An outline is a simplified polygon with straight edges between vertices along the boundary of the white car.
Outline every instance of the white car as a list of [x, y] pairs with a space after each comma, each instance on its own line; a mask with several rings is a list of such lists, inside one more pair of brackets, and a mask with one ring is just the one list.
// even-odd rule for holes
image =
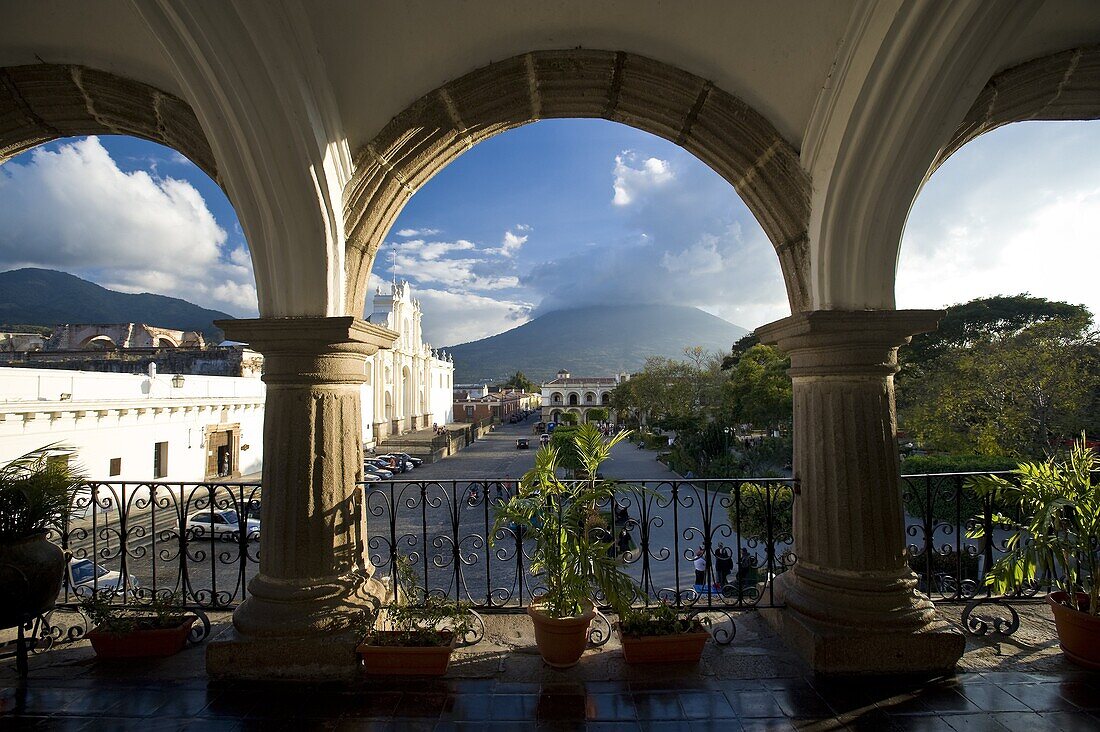
[[205, 510], [192, 515], [187, 519], [186, 529], [190, 540], [212, 537], [223, 540], [238, 540], [243, 528], [247, 540], [259, 540], [260, 520], [250, 518], [246, 519], [243, 527], [235, 510], [217, 510], [213, 511]]
[[[81, 559], [71, 558], [68, 563], [69, 585], [77, 596], [82, 597], [89, 596], [96, 592], [118, 593], [123, 591], [125, 583], [120, 572], [111, 570], [97, 564], [90, 559]], [[129, 588], [132, 593], [140, 586], [136, 577], [130, 577]]]

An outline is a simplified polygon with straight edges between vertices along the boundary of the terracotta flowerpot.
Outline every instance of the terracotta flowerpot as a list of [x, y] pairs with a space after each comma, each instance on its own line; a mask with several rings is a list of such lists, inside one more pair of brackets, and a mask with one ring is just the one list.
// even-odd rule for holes
[[698, 663], [710, 634], [701, 623], [696, 622], [690, 632], [661, 636], [629, 636], [622, 633], [621, 626], [616, 625], [616, 629], [622, 645], [624, 659], [630, 664], [682, 663]]
[[[457, 636], [450, 634], [450, 641], [447, 645], [418, 647], [406, 646], [361, 644], [356, 648], [363, 660], [365, 672], [371, 675], [434, 676], [441, 676], [446, 673], [452, 653], [457, 643]], [[377, 631], [374, 635], [393, 636], [398, 634], [391, 631]]]
[[30, 618], [44, 613], [53, 608], [62, 586], [66, 559], [63, 550], [46, 538], [46, 532], [0, 544], [0, 628], [14, 627]]
[[[1092, 669], [1100, 669], [1100, 617], [1091, 615], [1068, 605], [1069, 597], [1067, 592], [1058, 591], [1049, 594], [1047, 600], [1052, 609], [1059, 637], [1061, 647], [1066, 656], [1073, 662]], [[1084, 593], [1077, 593], [1078, 605], [1087, 609], [1089, 604], [1089, 597]]]
[[87, 637], [91, 642], [98, 658], [107, 660], [118, 659], [165, 657], [173, 655], [183, 649], [192, 626], [198, 618], [191, 616], [184, 619], [178, 626], [167, 628], [140, 628], [123, 632], [117, 632], [102, 630], [98, 627], [88, 633]]
[[527, 611], [533, 622], [537, 647], [545, 662], [555, 668], [567, 668], [577, 664], [587, 645], [589, 625], [596, 613], [590, 604], [582, 615], [565, 618], [554, 618], [542, 611], [542, 603], [532, 603]]

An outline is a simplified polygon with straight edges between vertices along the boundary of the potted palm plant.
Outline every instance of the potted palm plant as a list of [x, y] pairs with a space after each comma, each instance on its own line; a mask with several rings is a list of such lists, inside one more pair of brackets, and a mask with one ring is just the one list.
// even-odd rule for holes
[[553, 667], [564, 668], [577, 664], [587, 643], [589, 625], [596, 613], [591, 597], [598, 595], [614, 608], [627, 607], [635, 593], [634, 583], [614, 557], [613, 540], [599, 506], [610, 505], [614, 495], [614, 482], [598, 478], [598, 468], [609, 456], [612, 447], [628, 436], [626, 430], [607, 440], [593, 424], [586, 423], [574, 431], [571, 447], [576, 471], [586, 478], [564, 481], [558, 477], [561, 456], [556, 446], [544, 446], [535, 455], [535, 466], [522, 477], [517, 493], [498, 510], [493, 531], [494, 544], [512, 532], [533, 543], [530, 568], [544, 585], [546, 591], [527, 608], [534, 626], [536, 644], [545, 662]]
[[710, 634], [699, 620], [692, 618], [681, 618], [672, 606], [662, 603], [649, 608], [625, 609], [620, 614], [620, 620], [616, 628], [622, 647], [624, 658], [629, 664], [674, 663], [697, 663], [700, 659], [707, 640]]
[[22, 623], [53, 608], [62, 585], [66, 560], [63, 550], [48, 539], [49, 531], [63, 533], [75, 494], [84, 481], [78, 470], [69, 466], [67, 460], [53, 459], [62, 448], [51, 445], [30, 452], [0, 467], [0, 627], [11, 627]]
[[[1100, 480], [1096, 479], [1100, 464], [1096, 451], [1087, 448], [1083, 437], [1073, 448], [1064, 463], [1056, 460], [1020, 464], [1011, 479], [995, 476], [984, 476], [975, 480], [974, 485], [980, 495], [991, 497], [996, 507], [1017, 507], [1021, 518], [1017, 521], [998, 510], [993, 516], [993, 527], [1012, 532], [1005, 543], [1007, 551], [993, 566], [986, 580], [999, 594], [1016, 592], [1041, 577], [1050, 577], [1055, 589], [1048, 596], [1063, 651], [1071, 661], [1093, 668], [1100, 668], [1100, 539]], [[984, 538], [984, 529], [980, 526], [968, 533], [973, 538]]]
[[178, 595], [154, 596], [144, 602], [129, 604], [118, 604], [114, 591], [100, 591], [83, 600], [80, 607], [93, 626], [87, 635], [98, 658], [107, 660], [137, 658], [168, 657], [183, 649], [197, 617], [182, 607], [182, 597]]
[[367, 614], [370, 627], [358, 649], [366, 673], [373, 675], [408, 675], [441, 676], [446, 672], [454, 648], [473, 628], [469, 605], [428, 594], [416, 586], [413, 569], [407, 558], [399, 556], [394, 579], [400, 588], [396, 602], [384, 610], [380, 616]]

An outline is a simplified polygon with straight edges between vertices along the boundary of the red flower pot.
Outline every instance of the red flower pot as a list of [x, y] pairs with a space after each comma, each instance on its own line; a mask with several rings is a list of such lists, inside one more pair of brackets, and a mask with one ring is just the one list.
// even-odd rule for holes
[[710, 634], [701, 623], [696, 622], [690, 632], [661, 636], [631, 636], [622, 634], [621, 626], [616, 625], [616, 629], [622, 645], [624, 659], [630, 664], [698, 663]]
[[585, 612], [579, 616], [564, 618], [554, 618], [541, 610], [541, 603], [531, 603], [527, 611], [533, 622], [537, 647], [544, 661], [553, 668], [567, 668], [577, 664], [587, 645], [589, 626], [596, 613], [590, 605]]
[[[412, 646], [361, 644], [356, 648], [362, 659], [366, 673], [372, 675], [431, 676], [441, 676], [446, 673], [452, 653], [457, 642], [457, 636], [450, 634], [450, 641], [447, 645], [437, 646]], [[372, 635], [393, 637], [400, 634], [390, 631], [377, 631]]]
[[[1100, 617], [1076, 609], [1068, 604], [1069, 596], [1067, 592], [1057, 591], [1049, 594], [1047, 600], [1052, 609], [1061, 647], [1066, 656], [1074, 663], [1093, 669], [1100, 669]], [[1084, 593], [1077, 593], [1077, 606], [1089, 609], [1089, 597]]]
[[184, 619], [180, 625], [167, 628], [140, 628], [124, 632], [115, 632], [103, 630], [97, 627], [87, 634], [99, 659], [114, 659], [160, 657], [171, 656], [183, 649], [192, 626], [197, 618], [192, 616]]

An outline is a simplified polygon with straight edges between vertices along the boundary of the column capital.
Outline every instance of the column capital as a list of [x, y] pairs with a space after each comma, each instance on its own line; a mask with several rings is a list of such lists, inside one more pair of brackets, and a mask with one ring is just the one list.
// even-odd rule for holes
[[291, 317], [217, 320], [214, 324], [225, 332], [227, 337], [246, 343], [263, 354], [333, 351], [355, 352], [370, 355], [381, 349], [389, 348], [399, 336], [397, 332], [352, 316], [334, 317]]
[[351, 316], [337, 317], [304, 317], [221, 320], [214, 322], [231, 338], [245, 342], [265, 356], [263, 381], [270, 386], [278, 384], [339, 384], [358, 385], [365, 381], [364, 359], [382, 349], [389, 349], [398, 336], [396, 332]]
[[790, 372], [793, 377], [803, 376], [888, 375], [897, 371], [896, 351], [899, 346], [907, 344], [913, 335], [934, 330], [946, 311], [939, 310], [819, 310], [802, 312], [757, 328], [755, 332], [761, 343], [774, 345], [791, 356], [792, 366]]

